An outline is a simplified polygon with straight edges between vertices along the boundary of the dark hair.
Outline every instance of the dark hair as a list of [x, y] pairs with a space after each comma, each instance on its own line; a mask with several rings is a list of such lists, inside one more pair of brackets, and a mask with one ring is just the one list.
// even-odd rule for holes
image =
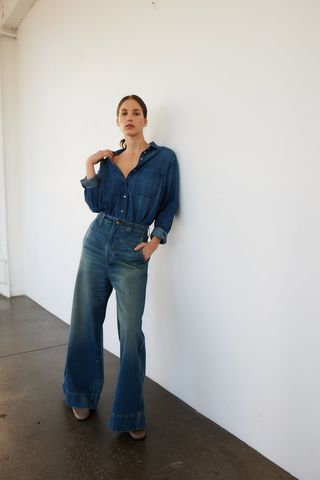
[[[119, 116], [120, 109], [123, 103], [127, 100], [132, 99], [136, 101], [140, 106], [143, 112], [144, 119], [145, 118], [147, 118], [147, 109], [146, 105], [142, 99], [138, 96], [133, 94], [132, 95], [128, 95], [122, 98], [119, 103], [117, 109], [117, 116]], [[126, 148], [125, 138], [120, 141], [120, 144], [121, 148]]]

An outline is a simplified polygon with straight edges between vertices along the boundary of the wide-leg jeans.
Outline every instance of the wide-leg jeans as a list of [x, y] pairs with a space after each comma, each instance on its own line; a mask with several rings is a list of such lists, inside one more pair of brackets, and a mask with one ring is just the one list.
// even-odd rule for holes
[[127, 222], [100, 212], [90, 225], [83, 239], [80, 263], [75, 284], [66, 362], [62, 387], [65, 402], [68, 406], [96, 409], [104, 382], [103, 353], [103, 327], [108, 299], [114, 288], [116, 294], [118, 335], [120, 343], [120, 367], [109, 425], [112, 431], [126, 431], [145, 428], [144, 402], [143, 389], [146, 359], [145, 338], [142, 329], [142, 317], [144, 309], [147, 279], [148, 263], [144, 258], [142, 250], [135, 251], [134, 247], [139, 243], [148, 240], [148, 226]]

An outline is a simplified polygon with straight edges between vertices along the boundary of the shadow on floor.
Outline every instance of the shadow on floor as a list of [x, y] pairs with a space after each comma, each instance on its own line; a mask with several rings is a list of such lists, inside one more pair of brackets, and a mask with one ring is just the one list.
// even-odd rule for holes
[[87, 421], [80, 422], [75, 419], [70, 408], [64, 404], [61, 388], [69, 326], [25, 296], [7, 298], [0, 296], [0, 478], [4, 480], [161, 480], [285, 480], [294, 478], [228, 432], [200, 414], [147, 377], [144, 386], [147, 436], [144, 441], [135, 441], [126, 433], [109, 432], [107, 424], [111, 409], [118, 368], [118, 357], [104, 350], [104, 368], [109, 387], [104, 386], [98, 408]]

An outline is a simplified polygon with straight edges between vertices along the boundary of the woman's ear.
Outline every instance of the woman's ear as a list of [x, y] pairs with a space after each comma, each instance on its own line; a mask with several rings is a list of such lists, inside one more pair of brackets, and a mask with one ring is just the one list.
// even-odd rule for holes
[[118, 116], [116, 119], [117, 126], [119, 127], [120, 126], [119, 123]]
[[144, 126], [147, 126], [148, 120], [147, 118], [144, 118]]

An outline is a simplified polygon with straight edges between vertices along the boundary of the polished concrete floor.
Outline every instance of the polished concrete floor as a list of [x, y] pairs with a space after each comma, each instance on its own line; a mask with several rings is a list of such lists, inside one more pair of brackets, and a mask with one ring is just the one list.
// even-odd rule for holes
[[69, 326], [25, 296], [7, 298], [0, 296], [0, 479], [5, 480], [159, 480], [266, 480], [294, 478], [225, 430], [206, 418], [147, 377], [145, 383], [145, 402], [148, 437], [142, 441], [135, 441], [126, 433], [108, 431], [107, 422], [111, 411], [112, 399], [118, 368], [118, 358], [105, 350], [105, 383], [98, 408], [87, 421], [79, 422], [74, 418], [71, 410], [63, 402], [61, 387]]

